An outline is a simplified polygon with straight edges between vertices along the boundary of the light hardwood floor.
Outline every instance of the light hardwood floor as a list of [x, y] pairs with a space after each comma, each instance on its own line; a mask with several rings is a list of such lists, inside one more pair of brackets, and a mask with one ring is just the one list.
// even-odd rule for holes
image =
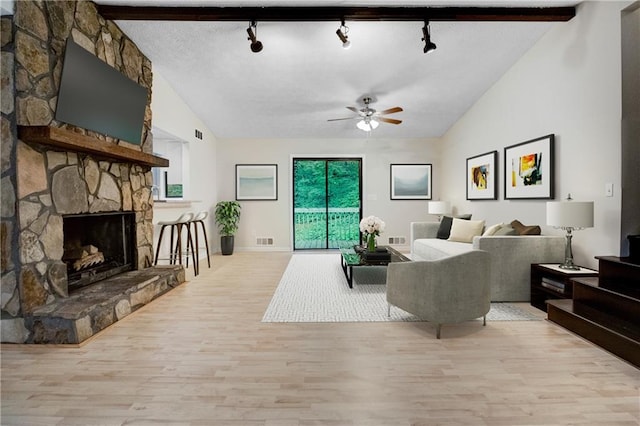
[[435, 327], [428, 323], [261, 323], [261, 319], [291, 255], [287, 253], [237, 253], [231, 256], [214, 256], [211, 270], [202, 265], [200, 275], [102, 332], [82, 346], [2, 345], [2, 425], [316, 425], [638, 425], [640, 370], [548, 321], [490, 322], [483, 328], [478, 322], [443, 326], [443, 340], [435, 340]]

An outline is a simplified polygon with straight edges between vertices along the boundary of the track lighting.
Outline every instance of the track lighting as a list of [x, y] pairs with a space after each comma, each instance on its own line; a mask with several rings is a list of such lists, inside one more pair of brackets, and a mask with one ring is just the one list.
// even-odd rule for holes
[[348, 49], [351, 47], [351, 43], [348, 39], [348, 35], [349, 28], [345, 25], [345, 21], [343, 19], [341, 25], [336, 32], [337, 35], [343, 44], [342, 45], [343, 49]]
[[250, 47], [252, 52], [257, 53], [263, 50], [263, 45], [257, 38], [257, 23], [253, 20], [248, 28], [247, 27], [247, 32], [249, 36], [248, 40], [251, 40], [251, 44]]
[[420, 40], [425, 41], [425, 46], [423, 50], [425, 54], [436, 49], [438, 47], [431, 41], [430, 34], [430, 26], [428, 21], [425, 21], [425, 25], [422, 29], [423, 33], [423, 38]]

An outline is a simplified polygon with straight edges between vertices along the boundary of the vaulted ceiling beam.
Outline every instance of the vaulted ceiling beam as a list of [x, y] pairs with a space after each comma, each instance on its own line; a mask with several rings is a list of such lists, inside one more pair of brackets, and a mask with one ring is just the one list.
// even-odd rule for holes
[[179, 21], [245, 21], [254, 20], [263, 22], [268, 21], [284, 22], [289, 21], [338, 21], [343, 19], [350, 21], [511, 21], [533, 22], [567, 21], [575, 16], [575, 7], [551, 7], [547, 8], [519, 7], [320, 7], [167, 7], [98, 5], [98, 11], [104, 18], [112, 20]]

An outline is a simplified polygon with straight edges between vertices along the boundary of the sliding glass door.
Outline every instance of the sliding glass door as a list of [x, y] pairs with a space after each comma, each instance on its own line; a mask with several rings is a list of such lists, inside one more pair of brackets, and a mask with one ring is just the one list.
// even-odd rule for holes
[[360, 244], [359, 224], [362, 208], [362, 172], [361, 159], [303, 158], [293, 158], [293, 186], [294, 250], [307, 249], [332, 249]]

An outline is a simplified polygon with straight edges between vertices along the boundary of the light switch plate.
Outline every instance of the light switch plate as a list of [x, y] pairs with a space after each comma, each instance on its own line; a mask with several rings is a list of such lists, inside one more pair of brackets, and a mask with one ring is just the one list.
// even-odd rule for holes
[[605, 186], [605, 196], [608, 197], [613, 197], [613, 183], [606, 183]]

